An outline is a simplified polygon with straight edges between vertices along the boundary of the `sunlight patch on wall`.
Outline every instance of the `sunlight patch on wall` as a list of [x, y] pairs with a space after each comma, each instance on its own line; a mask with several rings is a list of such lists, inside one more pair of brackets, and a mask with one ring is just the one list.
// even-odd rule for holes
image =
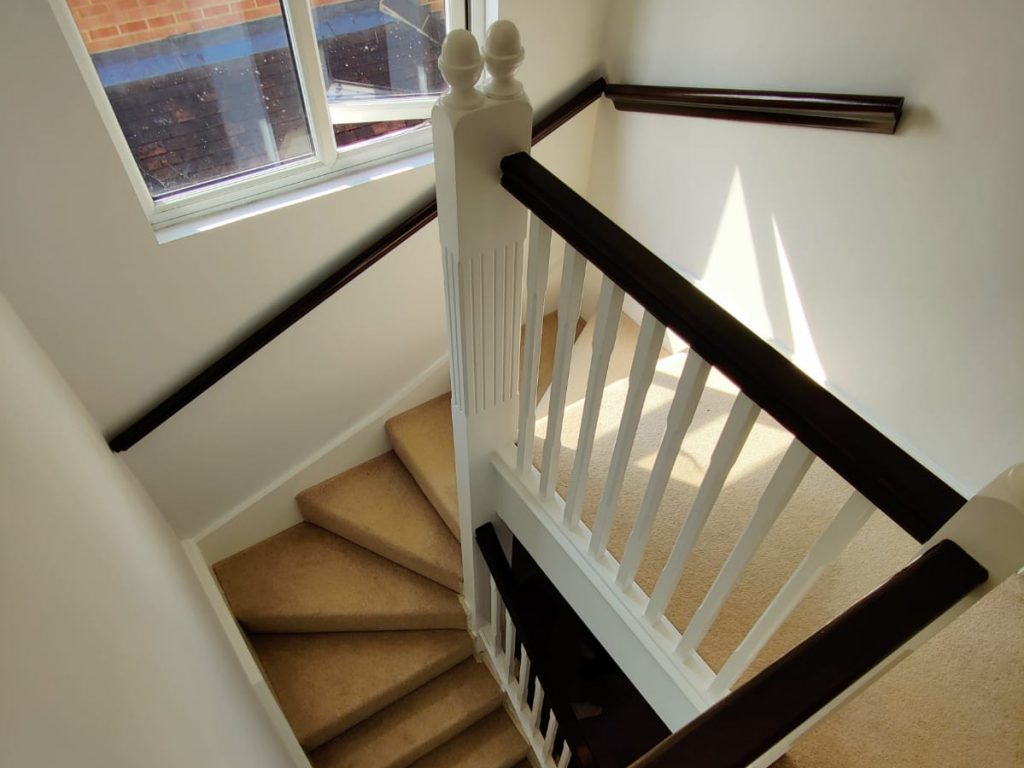
[[760, 275], [755, 244], [740, 172], [738, 167], [734, 173], [705, 269], [699, 280], [701, 289], [759, 335], [770, 337], [773, 331], [766, 305]]
[[820, 384], [824, 384], [827, 378], [816, 347], [797, 287], [796, 283], [775, 216], [771, 216], [780, 273], [788, 314], [793, 348], [791, 358], [803, 371]]

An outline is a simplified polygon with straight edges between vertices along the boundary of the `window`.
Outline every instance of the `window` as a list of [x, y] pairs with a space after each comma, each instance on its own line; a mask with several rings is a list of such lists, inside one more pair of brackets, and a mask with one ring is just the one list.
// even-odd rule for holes
[[443, 0], [54, 0], [68, 33], [73, 34], [81, 63], [91, 64], [93, 90], [101, 92], [123, 139], [119, 147], [156, 224], [246, 200], [386, 157], [419, 150], [429, 144], [428, 122], [431, 107], [444, 85], [436, 64], [447, 29], [466, 25], [464, 5]]

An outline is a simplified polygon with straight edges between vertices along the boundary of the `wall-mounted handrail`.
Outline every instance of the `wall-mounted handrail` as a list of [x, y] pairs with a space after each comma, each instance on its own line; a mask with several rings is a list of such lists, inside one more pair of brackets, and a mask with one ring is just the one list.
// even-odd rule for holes
[[904, 98], [897, 97], [820, 93], [769, 91], [608, 84], [604, 92], [618, 110], [742, 121], [783, 124], [891, 134], [895, 132], [902, 114]]
[[746, 766], [791, 734], [795, 729], [825, 707], [988, 578], [986, 570], [954, 542], [941, 541], [882, 585], [741, 687], [680, 729], [631, 766], [631, 768], [673, 768], [684, 764], [706, 768], [739, 768]]
[[503, 158], [501, 185], [665, 326], [687, 341], [699, 356], [729, 377], [742, 391], [918, 541], [926, 541], [965, 504], [965, 499], [780, 353], [710, 299], [657, 256], [587, 202], [525, 152]]
[[[274, 316], [260, 324], [243, 339], [196, 373], [155, 405], [114, 434], [107, 442], [112, 451], [126, 451], [152, 432], [278, 336], [437, 217], [436, 197], [428, 202], [391, 228], [388, 232], [354, 256], [345, 258], [344, 263], [291, 302]], [[605, 86], [604, 79], [598, 79], [577, 92], [535, 125], [531, 139], [535, 144], [576, 115], [601, 96]]]

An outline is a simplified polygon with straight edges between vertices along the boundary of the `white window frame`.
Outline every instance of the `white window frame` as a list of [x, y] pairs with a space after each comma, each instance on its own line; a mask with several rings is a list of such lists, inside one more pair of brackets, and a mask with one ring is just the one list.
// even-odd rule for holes
[[[268, 199], [268, 209], [280, 207], [272, 204], [275, 197], [293, 194], [296, 190], [351, 176], [355, 183], [376, 178], [366, 169], [416, 156], [418, 162], [409, 163], [409, 168], [432, 162], [430, 126], [420, 126], [341, 148], [336, 147], [332, 118], [342, 112], [350, 122], [369, 122], [427, 118], [437, 97], [425, 96], [379, 100], [361, 99], [334, 106], [329, 102], [321, 66], [310, 0], [281, 0], [286, 26], [294, 54], [297, 76], [312, 140], [312, 155], [276, 167], [253, 171], [154, 200], [121, 129], [66, 0], [49, 1], [141, 205], [155, 231], [172, 228], [181, 232], [181, 225], [237, 207]], [[488, 21], [497, 18], [496, 0], [445, 0], [447, 29], [467, 28], [472, 17], [472, 28], [479, 36]]]

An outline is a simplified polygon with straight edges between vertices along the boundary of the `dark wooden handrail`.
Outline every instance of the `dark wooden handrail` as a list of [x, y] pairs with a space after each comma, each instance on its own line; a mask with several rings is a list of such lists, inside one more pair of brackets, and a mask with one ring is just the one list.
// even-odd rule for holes
[[534, 674], [542, 683], [545, 695], [545, 701], [554, 713], [563, 736], [567, 739], [573, 755], [575, 768], [594, 768], [595, 760], [578, 724], [575, 714], [560, 685], [562, 677], [540, 645], [534, 632], [533, 619], [516, 586], [512, 569], [506, 558], [493, 524], [487, 523], [476, 530], [475, 536], [477, 544], [500, 596], [517, 631], [517, 637], [530, 658]]
[[989, 577], [984, 568], [953, 542], [943, 540], [801, 644], [668, 738], [635, 763], [630, 768], [676, 768], [683, 765], [705, 768], [743, 768], [787, 737], [790, 733], [892, 654]]
[[918, 541], [926, 541], [967, 502], [964, 498], [708, 297], [527, 154], [521, 152], [502, 159], [502, 185], [663, 324], [689, 343], [696, 353], [723, 372], [753, 400]]
[[[304, 292], [278, 313], [252, 330], [245, 338], [199, 371], [139, 417], [115, 433], [107, 442], [111, 450], [120, 452], [129, 449], [190, 403], [303, 317], [437, 217], [436, 199], [432, 199], [393, 227], [383, 236], [354, 256], [344, 259], [344, 263], [315, 285]], [[531, 141], [535, 144], [584, 109], [603, 94], [605, 81], [599, 78], [568, 99], [535, 125]]]
[[604, 93], [619, 110], [754, 122], [783, 124], [891, 134], [895, 132], [902, 114], [904, 98], [893, 97], [822, 93], [790, 92], [608, 84]]

